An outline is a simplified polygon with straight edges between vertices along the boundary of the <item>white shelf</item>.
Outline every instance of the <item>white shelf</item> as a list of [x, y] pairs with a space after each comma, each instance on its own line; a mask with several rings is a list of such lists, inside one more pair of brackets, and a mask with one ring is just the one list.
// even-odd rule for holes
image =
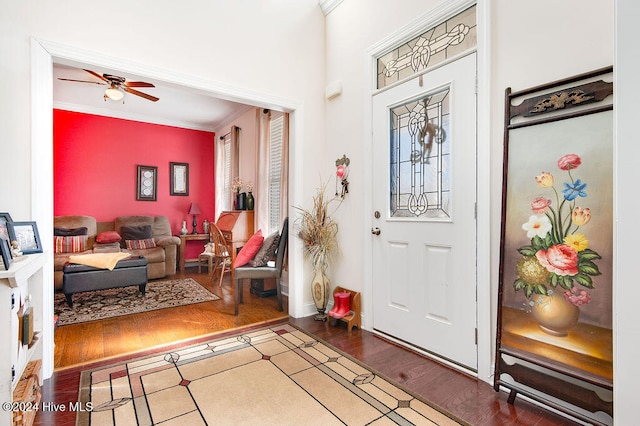
[[[44, 281], [44, 269], [47, 259], [46, 253], [38, 253], [24, 256], [13, 262], [8, 270], [0, 270], [0, 324], [5, 324], [0, 329], [0, 340], [5, 342], [0, 350], [0, 400], [8, 402], [12, 401], [14, 390], [26, 366], [29, 361], [43, 358], [44, 338], [53, 339], [51, 330], [45, 330], [46, 326], [43, 317]], [[24, 345], [18, 339], [18, 310], [30, 294], [33, 316], [34, 338], [30, 346]], [[11, 412], [2, 410], [0, 414], [0, 424], [11, 424]], [[12, 367], [14, 371], [12, 378]]]
[[7, 280], [10, 287], [16, 287], [28, 285], [29, 278], [34, 275], [37, 270], [43, 267], [45, 260], [44, 254], [33, 254], [31, 255], [26, 255], [14, 260], [10, 266], [9, 270], [4, 270], [0, 271], [0, 280]]

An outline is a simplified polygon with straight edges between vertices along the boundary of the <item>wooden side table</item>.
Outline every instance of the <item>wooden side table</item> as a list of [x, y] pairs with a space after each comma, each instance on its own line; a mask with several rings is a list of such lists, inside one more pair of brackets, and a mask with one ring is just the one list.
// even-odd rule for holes
[[189, 259], [185, 259], [186, 247], [187, 241], [205, 241], [205, 245], [210, 240], [210, 236], [207, 232], [207, 234], [193, 234], [179, 235], [181, 242], [179, 249], [179, 261], [178, 270], [184, 271], [186, 262], [195, 261], [199, 260], [197, 258]]

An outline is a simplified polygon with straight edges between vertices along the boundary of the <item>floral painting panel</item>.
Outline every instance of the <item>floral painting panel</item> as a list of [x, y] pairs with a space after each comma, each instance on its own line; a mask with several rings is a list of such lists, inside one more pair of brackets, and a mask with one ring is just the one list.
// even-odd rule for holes
[[613, 187], [612, 163], [612, 111], [607, 111], [540, 125], [510, 130], [509, 143], [508, 178], [503, 268], [503, 306], [528, 311], [534, 302], [526, 295], [541, 284], [548, 290], [559, 293], [579, 307], [579, 322], [607, 329], [612, 328]]

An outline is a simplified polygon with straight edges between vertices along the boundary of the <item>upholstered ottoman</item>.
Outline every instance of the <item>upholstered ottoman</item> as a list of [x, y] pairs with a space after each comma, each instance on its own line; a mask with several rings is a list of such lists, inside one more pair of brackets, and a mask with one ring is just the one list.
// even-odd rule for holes
[[118, 261], [113, 270], [96, 268], [84, 265], [69, 263], [65, 264], [63, 268], [63, 285], [62, 290], [65, 295], [68, 305], [72, 308], [72, 294], [82, 292], [124, 287], [137, 285], [141, 293], [145, 294], [147, 279], [147, 261], [142, 255]]

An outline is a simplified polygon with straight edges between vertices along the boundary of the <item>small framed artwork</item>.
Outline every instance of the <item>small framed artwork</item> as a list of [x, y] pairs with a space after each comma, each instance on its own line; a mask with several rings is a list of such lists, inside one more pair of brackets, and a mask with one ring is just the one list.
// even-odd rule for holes
[[4, 219], [6, 223], [7, 222], [12, 222], [13, 220], [8, 212], [0, 212], [0, 219]]
[[170, 162], [170, 195], [181, 196], [189, 196], [189, 164], [187, 163]]
[[25, 254], [40, 253], [43, 251], [41, 242], [36, 222], [30, 221], [26, 221], [24, 222], [16, 222], [8, 223], [9, 233], [12, 241], [17, 241], [19, 250]]
[[141, 201], [157, 201], [157, 167], [151, 166], [137, 165], [137, 185], [136, 200]]
[[2, 259], [2, 263], [5, 270], [9, 270], [12, 260], [12, 254], [10, 245], [9, 240], [4, 238], [0, 238], [0, 251]]
[[8, 227], [7, 223], [11, 223], [11, 221], [7, 221], [4, 217], [0, 217], [0, 238], [9, 240], [10, 238]]

